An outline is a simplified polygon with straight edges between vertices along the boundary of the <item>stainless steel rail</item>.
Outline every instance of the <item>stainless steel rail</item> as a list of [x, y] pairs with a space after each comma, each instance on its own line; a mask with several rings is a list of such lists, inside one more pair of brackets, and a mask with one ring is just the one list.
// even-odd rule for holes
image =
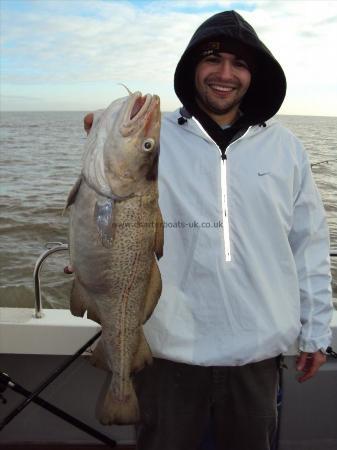
[[56, 252], [68, 250], [69, 246], [66, 244], [59, 242], [50, 242], [46, 244], [47, 249], [38, 259], [35, 265], [33, 276], [34, 280], [35, 294], [35, 315], [34, 313], [35, 318], [43, 318], [42, 305], [42, 299], [40, 285], [40, 271], [43, 264], [47, 257]]

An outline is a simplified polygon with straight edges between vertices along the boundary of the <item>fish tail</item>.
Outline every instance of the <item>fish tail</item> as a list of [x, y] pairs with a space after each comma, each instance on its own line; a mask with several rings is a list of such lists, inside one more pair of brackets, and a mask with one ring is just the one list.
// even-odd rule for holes
[[99, 421], [104, 425], [119, 424], [119, 425], [128, 424], [133, 424], [139, 422], [140, 418], [139, 407], [138, 402], [131, 379], [130, 379], [125, 382], [123, 395], [117, 396], [110, 388], [107, 393], [104, 400], [103, 405], [98, 414]]

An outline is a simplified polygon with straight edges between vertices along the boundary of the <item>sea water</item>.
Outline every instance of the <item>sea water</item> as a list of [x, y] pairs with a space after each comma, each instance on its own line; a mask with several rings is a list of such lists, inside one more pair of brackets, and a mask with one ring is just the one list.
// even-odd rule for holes
[[[68, 193], [80, 173], [81, 159], [86, 136], [83, 127], [84, 112], [3, 112], [1, 116], [0, 131], [1, 210], [0, 221], [0, 238], [1, 242], [0, 267], [1, 286], [0, 291], [0, 306], [34, 307], [34, 286], [32, 274], [36, 260], [44, 250], [47, 242], [68, 242], [67, 234], [68, 218], [62, 215]], [[323, 200], [327, 214], [332, 248], [337, 248], [337, 220], [336, 189], [337, 155], [337, 117], [278, 116], [278, 119], [290, 129], [303, 141], [313, 165], [312, 170]], [[41, 283], [44, 307], [65, 308], [69, 307], [69, 298], [72, 276], [63, 274], [63, 268], [68, 262], [67, 252], [60, 252], [51, 256], [44, 264], [41, 276]], [[337, 257], [333, 262], [334, 290], [337, 297]]]

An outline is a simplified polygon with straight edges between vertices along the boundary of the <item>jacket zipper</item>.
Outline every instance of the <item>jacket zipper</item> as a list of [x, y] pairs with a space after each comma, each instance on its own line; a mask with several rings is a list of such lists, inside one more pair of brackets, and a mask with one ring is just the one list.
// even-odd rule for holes
[[[223, 152], [218, 145], [208, 134], [202, 126], [198, 120], [193, 117], [193, 119], [202, 131], [214, 144], [218, 148], [221, 158], [221, 189], [222, 211], [223, 236], [224, 240], [224, 245], [225, 261], [230, 262], [232, 258], [231, 255], [231, 248], [229, 228], [228, 205], [227, 173], [227, 158], [226, 153], [232, 143], [229, 144]], [[251, 127], [249, 126], [245, 133], [233, 142], [236, 142], [246, 136]]]
[[228, 145], [224, 151], [221, 150], [219, 146], [218, 146], [221, 156], [221, 175], [222, 191], [223, 213], [224, 238], [225, 242], [225, 252], [226, 262], [232, 260], [231, 255], [230, 238], [229, 229], [228, 206], [228, 200], [227, 177], [227, 152], [232, 143], [236, 142], [240, 140], [246, 136], [251, 127], [249, 126], [245, 133], [237, 139]]
[[218, 147], [221, 154], [221, 186], [222, 208], [222, 213], [223, 233], [224, 241], [225, 259], [226, 263], [231, 261], [231, 249], [229, 231], [228, 205], [227, 179], [227, 159], [226, 154], [221, 152], [220, 148]]
[[193, 119], [204, 134], [212, 141], [219, 151], [221, 158], [221, 192], [222, 214], [223, 235], [224, 241], [224, 245], [225, 261], [230, 263], [231, 259], [230, 241], [229, 230], [228, 208], [227, 193], [227, 158], [225, 152], [222, 152], [218, 145], [208, 134], [199, 122], [198, 120], [193, 117]]

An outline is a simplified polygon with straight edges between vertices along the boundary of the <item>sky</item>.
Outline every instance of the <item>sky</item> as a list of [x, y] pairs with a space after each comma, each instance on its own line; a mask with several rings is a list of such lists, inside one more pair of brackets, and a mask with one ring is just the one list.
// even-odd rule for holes
[[158, 94], [161, 98], [162, 110], [167, 111], [177, 108], [180, 104], [173, 90], [173, 76], [176, 65], [196, 28], [211, 15], [225, 10], [234, 9], [248, 21], [281, 64], [287, 76], [287, 96], [280, 110], [281, 114], [337, 116], [337, 60], [336, 56], [337, 28], [337, 0], [246, 0], [238, 2], [219, 0], [19, 0], [0, 0], [0, 38], [1, 50], [0, 73], [0, 110], [29, 111], [66, 110], [93, 111], [107, 106], [115, 99], [127, 95], [120, 83], [125, 84], [132, 91]]

